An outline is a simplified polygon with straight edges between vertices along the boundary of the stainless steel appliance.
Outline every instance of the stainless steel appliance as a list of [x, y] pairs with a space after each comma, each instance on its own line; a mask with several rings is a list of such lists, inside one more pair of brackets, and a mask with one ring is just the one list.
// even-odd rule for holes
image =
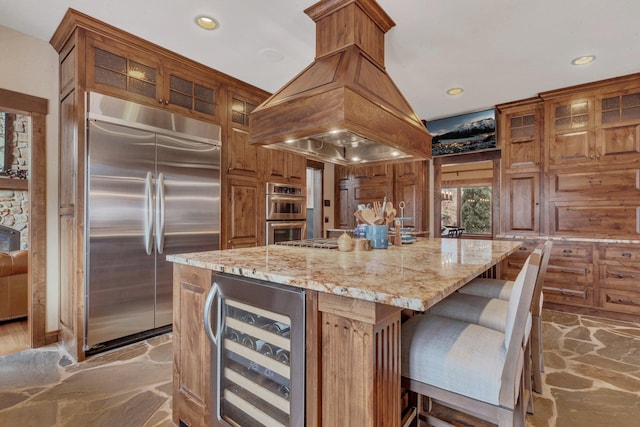
[[303, 239], [306, 234], [306, 192], [304, 187], [290, 184], [266, 183], [266, 245], [273, 244], [278, 242]]
[[158, 333], [158, 328], [170, 328], [172, 321], [172, 264], [164, 260], [167, 254], [219, 249], [220, 187], [220, 127], [104, 95], [89, 92], [87, 102], [87, 142], [88, 164], [86, 180], [87, 201], [85, 223], [87, 269], [85, 278], [86, 312], [84, 349], [88, 354]]
[[212, 344], [211, 357], [211, 381], [210, 388], [212, 407], [210, 411], [210, 426], [303, 426], [305, 422], [305, 290], [221, 273], [214, 273], [212, 280], [212, 287], [207, 297], [203, 314], [205, 330]]

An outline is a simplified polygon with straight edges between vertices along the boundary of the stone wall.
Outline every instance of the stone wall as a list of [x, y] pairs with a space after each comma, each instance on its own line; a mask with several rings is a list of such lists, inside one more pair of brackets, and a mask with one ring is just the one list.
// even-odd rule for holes
[[[29, 167], [30, 117], [26, 115], [16, 114], [0, 114], [5, 116], [5, 120], [0, 119], [0, 132], [4, 141], [3, 147], [10, 153], [9, 158], [10, 163], [4, 167], [5, 173], [14, 178], [0, 177], [0, 179], [20, 179], [15, 176], [26, 176]], [[0, 224], [20, 231], [20, 246], [23, 250], [28, 248], [29, 231], [28, 226], [29, 214], [28, 210], [29, 204], [28, 192], [21, 190], [0, 189]], [[0, 153], [4, 159], [4, 152]]]

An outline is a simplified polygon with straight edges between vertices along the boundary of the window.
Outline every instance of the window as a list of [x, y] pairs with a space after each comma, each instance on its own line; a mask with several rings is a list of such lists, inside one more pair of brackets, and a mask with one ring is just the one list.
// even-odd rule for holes
[[464, 227], [464, 234], [479, 234], [483, 235], [492, 233], [492, 219], [491, 215], [492, 207], [491, 199], [492, 195], [492, 190], [491, 186], [468, 186], [464, 187], [457, 187], [443, 188], [441, 198], [442, 202], [441, 213], [441, 223], [442, 227]]

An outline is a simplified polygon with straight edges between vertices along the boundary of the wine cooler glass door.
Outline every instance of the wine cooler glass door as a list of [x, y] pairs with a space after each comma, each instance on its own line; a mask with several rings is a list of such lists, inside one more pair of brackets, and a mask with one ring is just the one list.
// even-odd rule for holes
[[[239, 288], [237, 283], [231, 288], [227, 288], [217, 278], [213, 278], [220, 289], [219, 307], [221, 320], [217, 340], [216, 394], [217, 422], [223, 425], [258, 426], [298, 426], [304, 424], [304, 315], [304, 293], [297, 290], [291, 292], [268, 283], [245, 282], [259, 287], [233, 295]], [[282, 307], [282, 298], [277, 295], [283, 292], [298, 303]], [[255, 296], [256, 292], [264, 296], [256, 301], [247, 301], [247, 296]]]

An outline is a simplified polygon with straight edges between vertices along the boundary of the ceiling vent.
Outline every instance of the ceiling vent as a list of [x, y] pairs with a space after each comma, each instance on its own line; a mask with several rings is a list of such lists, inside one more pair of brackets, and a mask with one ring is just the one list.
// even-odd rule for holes
[[426, 159], [431, 157], [431, 136], [386, 72], [384, 65], [384, 34], [396, 24], [374, 0], [322, 0], [304, 11], [316, 24], [316, 60], [250, 114], [250, 143], [291, 151], [324, 161], [343, 164], [402, 159]]

